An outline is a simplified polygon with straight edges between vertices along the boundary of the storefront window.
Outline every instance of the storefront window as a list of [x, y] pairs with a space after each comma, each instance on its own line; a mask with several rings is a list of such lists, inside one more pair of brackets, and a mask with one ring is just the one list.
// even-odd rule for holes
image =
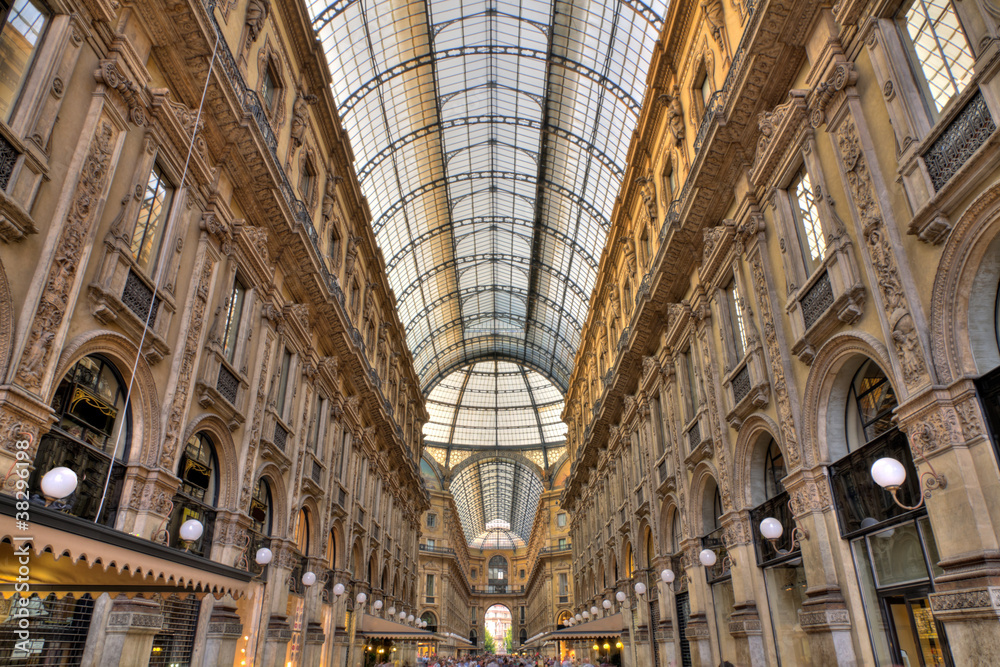
[[[130, 444], [130, 416], [125, 404], [126, 386], [111, 363], [99, 356], [90, 356], [82, 359], [69, 370], [57, 388], [52, 404], [57, 416], [57, 423], [41, 439], [35, 461], [35, 472], [31, 482], [31, 501], [93, 521], [100, 514], [100, 523], [114, 526]], [[79, 485], [74, 493], [63, 499], [44, 498], [39, 485], [42, 477], [51, 468], [65, 466], [77, 472]]]
[[929, 595], [933, 589], [928, 572], [928, 566], [937, 574], [941, 570], [936, 566], [937, 550], [927, 517], [906, 522], [867, 535], [853, 541], [852, 545], [867, 617], [877, 660], [880, 665], [945, 665], [950, 660], [945, 637], [930, 610]]
[[783, 664], [804, 665], [812, 664], [810, 657], [809, 642], [799, 620], [799, 612], [805, 599], [805, 593], [807, 584], [804, 569], [800, 564], [795, 565], [781, 565], [764, 570], [767, 595], [779, 658]]
[[734, 589], [731, 579], [712, 585], [713, 606], [715, 613], [716, 627], [721, 656], [721, 660], [727, 660], [735, 664], [736, 658], [736, 642], [729, 630], [729, 623], [734, 609], [735, 601]]

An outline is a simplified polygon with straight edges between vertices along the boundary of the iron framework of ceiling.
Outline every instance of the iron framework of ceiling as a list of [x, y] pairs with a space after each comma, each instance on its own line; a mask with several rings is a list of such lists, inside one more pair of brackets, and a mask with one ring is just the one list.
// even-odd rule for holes
[[505, 529], [487, 528], [488, 523], [502, 521], [510, 526], [509, 531], [519, 537], [524, 544], [528, 543], [543, 486], [535, 471], [523, 463], [502, 457], [480, 461], [461, 470], [451, 482], [450, 490], [454, 497], [462, 527], [468, 542], [473, 545], [489, 539], [492, 532]]
[[404, 0], [394, 2], [307, 0], [333, 75], [333, 94], [351, 139], [362, 189], [372, 210], [376, 237], [386, 257], [389, 277], [425, 392], [445, 374], [471, 359], [492, 357], [524, 362], [546, 374], [562, 391], [566, 390], [608, 228], [610, 214], [624, 174], [628, 143], [637, 124], [650, 57], [667, 9], [667, 0], [600, 0], [579, 5], [570, 0]]

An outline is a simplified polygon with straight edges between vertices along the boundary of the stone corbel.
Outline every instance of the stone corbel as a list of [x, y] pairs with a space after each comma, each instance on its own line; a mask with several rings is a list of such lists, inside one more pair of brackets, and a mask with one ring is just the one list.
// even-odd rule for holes
[[141, 127], [146, 125], [147, 120], [146, 111], [146, 106], [139, 87], [135, 82], [131, 81], [116, 60], [101, 60], [99, 69], [95, 73], [96, 80], [117, 91], [128, 109], [129, 120], [134, 124]]

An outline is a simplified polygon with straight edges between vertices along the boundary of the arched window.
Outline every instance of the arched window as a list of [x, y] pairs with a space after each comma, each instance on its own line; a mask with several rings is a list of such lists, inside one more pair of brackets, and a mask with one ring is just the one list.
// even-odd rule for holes
[[635, 563], [634, 552], [631, 544], [628, 544], [626, 550], [626, 576], [629, 578], [633, 577], [635, 573]]
[[309, 511], [304, 507], [299, 510], [296, 524], [295, 533], [295, 540], [296, 546], [301, 555], [305, 556], [309, 556], [310, 538]]
[[505, 557], [498, 554], [493, 556], [490, 560], [488, 566], [488, 584], [492, 587], [497, 586], [506, 587], [508, 578], [508, 563]]
[[523, 645], [527, 643], [527, 632], [525, 628], [521, 628], [519, 635], [519, 645], [523, 646]]
[[337, 568], [338, 557], [337, 548], [337, 536], [335, 530], [331, 529], [328, 537], [327, 554], [327, 567], [332, 570]]
[[475, 630], [471, 630], [469, 636], [469, 640], [474, 646], [478, 646], [477, 634]]
[[646, 531], [645, 558], [645, 568], [652, 568], [655, 555], [654, 542], [651, 530], [648, 527]]
[[679, 552], [680, 535], [677, 509], [671, 510], [668, 525], [668, 547], [671, 553], [671, 554]]
[[781, 481], [787, 474], [782, 452], [774, 439], [770, 438], [765, 454], [763, 464], [764, 468], [763, 473], [765, 495], [765, 499], [773, 498], [785, 490]]
[[[169, 543], [174, 546], [181, 546], [196, 554], [206, 556], [212, 542], [212, 531], [216, 514], [215, 509], [217, 503], [218, 489], [217, 459], [212, 441], [206, 433], [198, 432], [189, 438], [181, 455], [178, 467], [178, 473], [181, 483], [173, 499], [174, 507], [168, 529]], [[181, 540], [180, 529], [184, 522], [192, 519], [200, 521], [205, 529], [199, 540], [189, 544]]]
[[847, 401], [845, 422], [848, 450], [854, 451], [877, 438], [895, 427], [892, 421], [892, 411], [897, 405], [897, 398], [891, 384], [879, 366], [871, 360], [867, 360], [860, 367], [852, 380]]
[[421, 616], [421, 620], [427, 624], [425, 629], [429, 632], [436, 632], [437, 628], [437, 621], [436, 617], [432, 612], [428, 611]]
[[250, 516], [252, 523], [252, 529], [259, 534], [266, 536], [270, 536], [272, 528], [272, 498], [269, 484], [265, 478], [261, 476], [256, 483], [250, 505]]
[[[115, 367], [103, 357], [94, 355], [83, 358], [70, 369], [57, 387], [52, 403], [57, 420], [50, 431], [41, 438], [35, 460], [35, 472], [30, 485], [32, 502], [49, 504], [52, 508], [93, 520], [99, 516], [99, 522], [108, 525], [115, 523], [131, 440], [131, 415], [125, 404], [127, 387]], [[74, 493], [63, 499], [44, 498], [40, 487], [41, 477], [51, 469], [64, 465], [78, 474], [78, 487]]]

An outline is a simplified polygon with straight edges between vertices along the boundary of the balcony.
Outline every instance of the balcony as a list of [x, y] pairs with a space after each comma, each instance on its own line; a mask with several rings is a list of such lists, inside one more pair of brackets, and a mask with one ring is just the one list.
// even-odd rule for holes
[[456, 553], [454, 549], [434, 546], [429, 546], [425, 544], [418, 544], [418, 550], [422, 552], [446, 555], [455, 555]]
[[489, 584], [491, 585], [477, 587], [473, 586], [471, 591], [475, 594], [500, 594], [513, 595], [524, 594], [524, 585], [517, 587], [505, 584]]
[[[796, 557], [801, 553], [798, 543], [795, 551], [782, 555], [777, 550], [788, 550], [792, 544], [795, 522], [789, 504], [789, 494], [783, 491], [750, 511], [750, 522], [755, 544], [758, 566], [764, 566], [769, 565]], [[765, 539], [761, 536], [759, 528], [761, 521], [767, 517], [775, 518], [780, 522], [784, 529], [782, 536], [774, 542]]]

